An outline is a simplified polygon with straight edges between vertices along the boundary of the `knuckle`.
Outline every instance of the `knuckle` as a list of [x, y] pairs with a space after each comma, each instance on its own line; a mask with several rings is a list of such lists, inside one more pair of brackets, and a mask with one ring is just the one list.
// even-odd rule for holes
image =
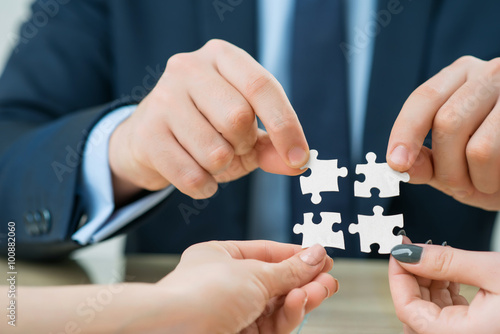
[[169, 72], [175, 72], [179, 71], [184, 72], [192, 70], [195, 66], [195, 63], [194, 58], [192, 53], [179, 53], [170, 57], [167, 62], [166, 71]]
[[277, 116], [272, 119], [266, 127], [270, 133], [273, 133], [279, 135], [283, 135], [290, 132], [294, 129], [296, 120], [294, 117], [282, 115], [281, 116]]
[[244, 131], [251, 127], [254, 123], [256, 118], [254, 113], [250, 106], [246, 103], [242, 103], [242, 104], [233, 108], [228, 114], [228, 120], [229, 130], [235, 132]]
[[457, 59], [452, 65], [466, 66], [470, 66], [476, 64], [481, 61], [480, 59], [470, 55], [464, 55]]
[[227, 42], [223, 40], [219, 39], [212, 39], [207, 42], [206, 43], [203, 48], [213, 53], [225, 52], [230, 44]]
[[435, 117], [433, 127], [433, 132], [436, 132], [442, 135], [454, 135], [458, 133], [461, 129], [463, 125], [462, 122], [463, 119], [460, 113], [451, 105], [447, 104], [441, 108]]
[[494, 74], [499, 74], [500, 72], [500, 58], [495, 58], [491, 60], [487, 63], [488, 72]]
[[193, 193], [195, 194], [200, 192], [209, 180], [207, 174], [200, 170], [189, 169], [182, 172], [180, 176], [180, 181], [183, 185], [183, 188], [187, 190], [189, 193]]
[[436, 101], [441, 99], [443, 94], [442, 89], [433, 85], [431, 85], [427, 83], [422, 85], [415, 90], [414, 95], [425, 98], [427, 100], [433, 102], [431, 101]]
[[250, 78], [247, 83], [245, 89], [246, 94], [249, 99], [252, 99], [266, 92], [274, 86], [274, 78], [269, 74], [260, 74]]
[[492, 160], [494, 151], [493, 143], [486, 138], [480, 138], [469, 142], [466, 147], [466, 156], [468, 161], [472, 161], [477, 163], [480, 165], [486, 164]]
[[299, 269], [297, 266], [291, 265], [289, 265], [284, 273], [283, 277], [282, 278], [282, 282], [287, 286], [299, 286], [301, 279], [301, 275]]
[[443, 275], [448, 276], [448, 274], [450, 274], [452, 268], [453, 262], [453, 254], [454, 254], [452, 250], [448, 248], [444, 248], [439, 255], [437, 255], [431, 263], [431, 268], [430, 268], [434, 273]]
[[223, 144], [218, 147], [210, 152], [208, 156], [208, 168], [212, 173], [216, 173], [224, 168], [233, 160], [234, 156], [234, 151], [231, 146], [227, 144]]

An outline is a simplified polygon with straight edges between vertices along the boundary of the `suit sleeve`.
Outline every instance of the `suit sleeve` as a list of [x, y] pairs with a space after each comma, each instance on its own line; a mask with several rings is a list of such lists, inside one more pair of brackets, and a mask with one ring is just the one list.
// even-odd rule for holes
[[104, 114], [126, 103], [120, 101], [109, 103], [112, 99], [110, 81], [112, 65], [110, 59], [106, 1], [97, 0], [75, 1], [36, 1], [32, 7], [32, 17], [20, 28], [19, 43], [14, 50], [0, 79], [0, 245], [5, 243], [7, 222], [16, 222], [17, 256], [21, 258], [50, 259], [63, 256], [78, 246], [70, 238], [85, 215], [84, 208], [78, 192], [78, 183], [82, 154], [88, 133]]

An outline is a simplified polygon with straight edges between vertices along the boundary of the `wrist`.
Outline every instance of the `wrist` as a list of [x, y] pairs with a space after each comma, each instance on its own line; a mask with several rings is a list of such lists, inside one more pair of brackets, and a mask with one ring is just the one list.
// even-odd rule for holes
[[130, 177], [132, 174], [130, 168], [125, 167], [133, 161], [132, 157], [127, 157], [129, 144], [128, 142], [131, 134], [127, 135], [127, 126], [128, 120], [126, 120], [116, 128], [110, 138], [109, 145], [109, 152], [108, 154], [113, 188], [114, 200], [117, 207], [123, 206], [128, 203], [144, 190], [133, 182]]

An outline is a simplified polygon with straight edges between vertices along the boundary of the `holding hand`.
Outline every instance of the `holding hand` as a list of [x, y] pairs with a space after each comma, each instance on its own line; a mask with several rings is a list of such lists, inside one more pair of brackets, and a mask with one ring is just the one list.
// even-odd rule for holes
[[[405, 334], [419, 334], [436, 333], [443, 334], [500, 333], [500, 320], [498, 313], [500, 306], [500, 254], [493, 252], [474, 252], [433, 245], [410, 245], [405, 244], [394, 247], [389, 267], [389, 277], [392, 296], [398, 317], [405, 325]], [[464, 297], [460, 295], [460, 283], [471, 285], [481, 288], [470, 305]]]
[[[500, 161], [500, 57], [486, 62], [466, 55], [447, 67], [416, 89], [406, 101], [395, 123], [390, 137], [387, 154], [387, 161], [393, 169], [402, 172], [408, 172], [411, 178], [410, 182], [418, 184], [426, 183], [464, 203], [488, 210], [500, 210], [500, 175], [498, 168]], [[432, 150], [422, 146], [425, 138], [432, 128]]]
[[327, 256], [324, 248], [319, 245], [303, 250], [298, 246], [265, 241], [250, 241], [248, 242], [214, 242], [196, 245], [185, 251], [178, 268], [157, 284], [168, 289], [175, 289], [176, 294], [184, 295], [187, 302], [176, 306], [180, 308], [185, 307], [190, 319], [189, 324], [198, 322], [202, 327], [188, 332], [238, 333], [242, 331], [246, 333], [289, 333], [301, 323], [305, 314], [318, 306], [327, 298], [333, 295], [338, 289], [338, 282], [327, 273], [333, 267], [333, 260]]
[[[300, 123], [283, 89], [276, 79], [246, 52], [232, 44], [219, 40], [212, 40], [196, 52], [173, 55], [168, 61], [165, 72], [152, 92], [140, 103], [136, 112], [116, 129], [110, 140], [109, 157], [115, 191], [118, 201], [136, 193], [141, 189], [158, 190], [172, 184], [182, 192], [196, 199], [211, 197], [216, 191], [218, 183], [238, 179], [259, 167], [268, 172], [291, 175], [296, 175], [302, 172], [299, 168], [307, 162], [309, 149]], [[269, 133], [258, 129], [256, 115], [260, 118]]]
[[[134, 283], [124, 283], [113, 286], [100, 286], [96, 285], [59, 287], [19, 287], [19, 313], [26, 316], [19, 317], [15, 328], [22, 333], [77, 332], [96, 333], [289, 333], [301, 323], [305, 314], [317, 307], [327, 298], [333, 295], [338, 289], [338, 282], [327, 273], [333, 267], [333, 260], [327, 256], [325, 249], [318, 245], [302, 251], [301, 246], [264, 241], [231, 242], [232, 241], [203, 243], [192, 246], [184, 252], [176, 269], [156, 284]], [[7, 289], [0, 286], [0, 304], [7, 304]], [[10, 326], [4, 320], [0, 325], [0, 332], [5, 332]], [[45, 307], [40, 308], [41, 301]]]

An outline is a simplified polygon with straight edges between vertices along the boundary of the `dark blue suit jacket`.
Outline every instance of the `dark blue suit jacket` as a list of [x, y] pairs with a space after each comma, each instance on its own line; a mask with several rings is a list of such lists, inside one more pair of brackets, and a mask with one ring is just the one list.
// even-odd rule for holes
[[[154, 85], [163, 70], [168, 58], [176, 53], [196, 50], [212, 38], [224, 39], [244, 49], [253, 56], [257, 55], [256, 1], [244, 0], [221, 20], [211, 0], [88, 0], [70, 2], [57, 8], [57, 13], [35, 3], [33, 10], [37, 14], [21, 29], [21, 39], [0, 80], [0, 242], [5, 243], [6, 223], [16, 221], [18, 252], [21, 257], [49, 258], [63, 255], [78, 247], [69, 239], [86, 212], [76, 187], [80, 172], [81, 152], [90, 129], [105, 114], [118, 105], [141, 100]], [[500, 20], [500, 2], [489, 1], [480, 6], [473, 0], [400, 0], [404, 11], [391, 17], [391, 21], [376, 37], [374, 60], [369, 93], [364, 151], [375, 151], [379, 157], [384, 157], [388, 138], [392, 125], [405, 99], [418, 85], [461, 56], [469, 54], [485, 59], [500, 56]], [[192, 243], [213, 239], [245, 239], [247, 225], [248, 177], [222, 187], [213, 199], [196, 201], [178, 192], [138, 219], [137, 227], [130, 235], [128, 247], [130, 251], [153, 252], [180, 252]], [[454, 246], [472, 249], [488, 249], [495, 214], [463, 205], [427, 186], [403, 185], [401, 197], [386, 203], [387, 211], [405, 214], [406, 230], [415, 241], [446, 240]], [[44, 12], [49, 22], [42, 26], [39, 21]], [[380, 9], [387, 8], [387, 0], [380, 0]]]

